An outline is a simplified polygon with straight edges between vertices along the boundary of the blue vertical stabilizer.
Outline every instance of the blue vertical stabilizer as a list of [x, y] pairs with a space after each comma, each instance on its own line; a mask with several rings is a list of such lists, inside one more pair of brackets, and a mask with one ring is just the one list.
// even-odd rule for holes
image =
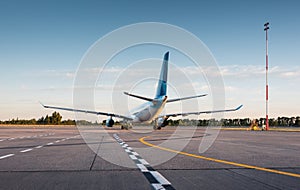
[[167, 92], [167, 82], [168, 68], [169, 52], [166, 52], [164, 56], [163, 63], [161, 69], [160, 77], [158, 82], [156, 94], [155, 98], [160, 98], [158, 97], [166, 96]]

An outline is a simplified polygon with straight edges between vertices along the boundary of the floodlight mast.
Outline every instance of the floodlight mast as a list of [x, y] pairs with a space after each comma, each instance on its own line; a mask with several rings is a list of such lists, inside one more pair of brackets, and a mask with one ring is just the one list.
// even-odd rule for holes
[[268, 36], [269, 22], [268, 22], [264, 24], [264, 31], [266, 31], [266, 123], [265, 121], [266, 125], [266, 130], [269, 130], [269, 126], [268, 111], [268, 94], [269, 96], [268, 89]]

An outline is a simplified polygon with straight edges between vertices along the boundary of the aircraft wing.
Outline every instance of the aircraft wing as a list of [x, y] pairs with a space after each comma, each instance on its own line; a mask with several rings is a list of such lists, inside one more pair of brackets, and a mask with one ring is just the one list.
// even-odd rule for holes
[[226, 112], [236, 111], [240, 109], [243, 105], [242, 105], [238, 106], [239, 107], [233, 109], [219, 110], [208, 111], [194, 112], [179, 113], [171, 114], [160, 115], [159, 117], [172, 117], [183, 116], [194, 115], [207, 114], [211, 113]]
[[102, 112], [93, 111], [85, 110], [70, 108], [57, 107], [53, 106], [49, 106], [45, 105], [40, 102], [40, 103], [44, 108], [55, 109], [69, 111], [75, 112], [79, 112], [91, 114], [102, 115], [114, 117], [120, 118], [128, 120], [133, 120], [132, 118], [125, 116], [117, 114], [112, 113]]

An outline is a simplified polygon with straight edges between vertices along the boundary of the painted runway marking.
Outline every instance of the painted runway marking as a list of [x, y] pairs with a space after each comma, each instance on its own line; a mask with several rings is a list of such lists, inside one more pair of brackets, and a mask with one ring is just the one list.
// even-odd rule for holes
[[142, 164], [136, 164], [142, 172], [148, 172], [148, 169]]
[[145, 165], [149, 165], [149, 163], [143, 159], [139, 159], [140, 162]]
[[145, 141], [145, 139], [150, 137], [151, 136], [147, 136], [139, 139], [141, 143], [142, 143], [148, 146], [163, 150], [187, 156], [201, 159], [215, 162], [224, 164], [236, 166], [246, 168], [258, 170], [268, 172], [273, 173], [290, 176], [300, 178], [300, 174], [291, 173], [289, 172], [285, 172], [277, 170], [271, 169], [255, 166], [244, 164], [234, 162], [223, 160], [213, 158], [197, 155], [179, 151], [163, 147], [158, 146]]
[[150, 183], [152, 187], [153, 188], [158, 190], [171, 189], [175, 189], [168, 180], [164, 177], [158, 172], [153, 169], [146, 160], [142, 159], [140, 155], [137, 153], [130, 147], [116, 134], [113, 135], [113, 136], [117, 141], [120, 145], [134, 162]]
[[23, 153], [28, 152], [34, 150], [30, 148], [31, 149], [26, 149], [19, 152]]
[[137, 160], [137, 157], [133, 155], [130, 154], [129, 157], [133, 160]]
[[[30, 152], [31, 151], [35, 148], [36, 149], [39, 149], [44, 147], [44, 145], [38, 145], [40, 146], [36, 146], [33, 148], [31, 148], [19, 151], [22, 153]], [[60, 139], [62, 140], [58, 140], [54, 142], [50, 142], [45, 145], [53, 145], [54, 143], [58, 143], [66, 140], [68, 139]], [[2, 156], [1, 155], [0, 160], [6, 158], [16, 155], [14, 154], [10, 154], [6, 155]], [[70, 140], [70, 138], [74, 138], [76, 137], [80, 135], [77, 135], [77, 136], [69, 137]], [[1, 139], [2, 141], [7, 139]]]
[[9, 155], [1, 156], [0, 159], [2, 159], [7, 158], [15, 155], [13, 154], [7, 154]]
[[162, 176], [159, 172], [155, 171], [150, 171], [150, 172], [160, 183], [161, 184], [172, 184]]
[[132, 153], [134, 156], [138, 156], [139, 154], [135, 152], [132, 152]]
[[9, 140], [9, 141], [21, 139], [28, 138], [34, 138], [50, 135], [54, 135], [54, 132], [53, 134], [49, 133], [48, 134], [44, 134], [31, 136], [24, 136], [16, 137], [12, 137], [5, 139], [0, 139], [0, 143], [1, 142], [5, 140]]
[[50, 135], [54, 135], [56, 133], [47, 133], [49, 134], [45, 134], [30, 136], [26, 136], [16, 137], [12, 137], [5, 139], [0, 139], [0, 143], [1, 142], [5, 140], [9, 140], [9, 141], [21, 139], [24, 139], [28, 138], [26, 139], [41, 137]]
[[124, 150], [128, 153], [132, 152], [130, 150], [126, 149]]

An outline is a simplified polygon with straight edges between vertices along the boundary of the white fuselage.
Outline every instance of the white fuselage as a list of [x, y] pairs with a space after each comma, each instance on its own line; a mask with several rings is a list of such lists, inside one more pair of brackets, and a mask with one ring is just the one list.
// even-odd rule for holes
[[150, 102], [148, 102], [144, 104], [140, 107], [139, 111], [135, 110], [135, 112], [131, 113], [130, 117], [134, 120], [131, 121], [131, 123], [149, 123], [159, 115], [163, 110], [167, 100], [167, 96], [165, 96]]

